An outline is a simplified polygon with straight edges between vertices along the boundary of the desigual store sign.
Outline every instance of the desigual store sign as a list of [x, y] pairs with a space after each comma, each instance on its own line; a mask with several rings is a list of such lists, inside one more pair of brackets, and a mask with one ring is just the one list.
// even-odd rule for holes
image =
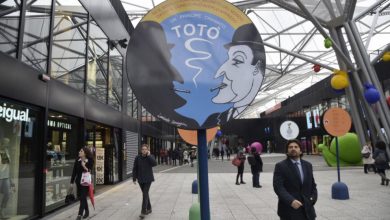
[[265, 55], [261, 37], [251, 20], [241, 11], [230, 3], [223, 0], [210, 0], [206, 1], [194, 0], [167, 0], [151, 10], [140, 22], [134, 31], [127, 50], [127, 72], [130, 84], [137, 98], [146, 109], [156, 117], [179, 128], [188, 129], [202, 129], [211, 128], [225, 123], [231, 119], [236, 118], [248, 107], [256, 96], [263, 82], [265, 70]]
[[5, 103], [3, 103], [0, 107], [0, 118], [3, 118], [6, 122], [18, 121], [30, 122], [29, 114], [29, 110], [27, 107], [25, 110], [15, 109], [12, 105]]

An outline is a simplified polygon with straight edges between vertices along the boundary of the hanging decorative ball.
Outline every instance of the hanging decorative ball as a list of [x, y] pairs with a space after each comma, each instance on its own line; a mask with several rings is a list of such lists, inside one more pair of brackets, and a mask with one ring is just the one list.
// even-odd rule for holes
[[321, 66], [318, 64], [314, 64], [312, 68], [313, 68], [314, 72], [318, 73], [321, 69]]
[[217, 130], [221, 130], [221, 127], [219, 126], [217, 126]]
[[344, 89], [349, 86], [349, 83], [348, 78], [340, 74], [337, 74], [333, 76], [331, 80], [331, 85], [333, 89], [339, 90]]
[[332, 47], [332, 40], [329, 38], [325, 38], [324, 43], [325, 48], [329, 48]]
[[382, 57], [383, 61], [388, 62], [390, 61], [390, 51], [385, 53], [384, 54]]
[[390, 108], [390, 96], [389, 97], [388, 96], [386, 100], [388, 105]]
[[365, 90], [364, 94], [365, 98], [368, 103], [373, 104], [380, 100], [380, 95], [378, 91], [373, 85], [369, 84], [365, 84]]
[[221, 136], [222, 136], [222, 131], [220, 130], [218, 130], [216, 134], [216, 136], [217, 138]]

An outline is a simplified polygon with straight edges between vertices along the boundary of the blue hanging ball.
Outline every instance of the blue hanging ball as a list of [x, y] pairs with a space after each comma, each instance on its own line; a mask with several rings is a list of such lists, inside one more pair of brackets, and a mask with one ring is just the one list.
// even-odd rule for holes
[[216, 134], [216, 137], [220, 137], [222, 135], [222, 131], [220, 130], [218, 130]]
[[373, 104], [379, 101], [380, 99], [380, 95], [378, 91], [374, 86], [370, 85], [371, 86], [366, 86], [366, 89], [364, 93], [365, 98], [368, 103]]

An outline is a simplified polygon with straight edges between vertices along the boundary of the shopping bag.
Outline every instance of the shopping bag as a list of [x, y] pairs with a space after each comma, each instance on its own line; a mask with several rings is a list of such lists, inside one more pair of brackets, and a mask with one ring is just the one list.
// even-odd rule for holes
[[83, 172], [82, 175], [80, 184], [83, 186], [89, 186], [91, 183], [91, 176], [90, 172]]

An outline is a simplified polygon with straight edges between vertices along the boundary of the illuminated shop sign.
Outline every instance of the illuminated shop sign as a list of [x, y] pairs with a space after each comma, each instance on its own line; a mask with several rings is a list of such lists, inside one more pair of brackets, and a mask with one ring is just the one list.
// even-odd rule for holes
[[3, 103], [2, 107], [1, 105], [0, 108], [0, 118], [4, 118], [6, 122], [18, 121], [30, 122], [29, 113], [29, 109], [23, 110], [14, 109], [12, 106], [8, 107], [6, 103]]
[[72, 125], [71, 124], [59, 121], [48, 120], [48, 124], [46, 124], [50, 127], [54, 127], [57, 128], [70, 130], [72, 129]]

